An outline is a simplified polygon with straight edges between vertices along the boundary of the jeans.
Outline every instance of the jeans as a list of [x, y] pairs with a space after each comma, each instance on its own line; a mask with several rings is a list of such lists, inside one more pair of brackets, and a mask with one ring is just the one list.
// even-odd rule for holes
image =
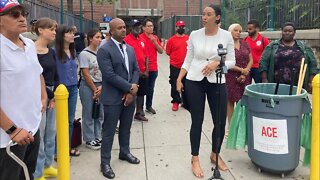
[[[39, 148], [40, 143], [40, 139], [39, 130], [34, 136], [34, 142], [27, 145], [22, 146], [18, 145], [11, 146], [11, 152], [12, 152], [19, 158], [24, 161], [24, 162], [28, 168], [29, 176], [31, 180], [33, 179], [33, 174], [35, 170], [36, 166]], [[0, 180], [25, 180], [24, 172], [22, 167], [11, 158], [6, 152], [6, 148], [1, 148], [0, 151]]]
[[[86, 142], [95, 140], [95, 138], [101, 139], [101, 132], [104, 114], [103, 110], [103, 106], [101, 103], [100, 108], [100, 115], [98, 119], [92, 119], [93, 92], [83, 79], [81, 80], [79, 89], [79, 93], [82, 106], [82, 119], [83, 127], [82, 125], [83, 134], [83, 138]], [[95, 83], [96, 86], [101, 85], [101, 83]]]
[[47, 108], [45, 112], [42, 115], [42, 117], [39, 129], [40, 133], [40, 144], [37, 162], [36, 169], [33, 175], [34, 175], [35, 178], [39, 178], [43, 175], [43, 171], [45, 167], [47, 167], [51, 166], [53, 157], [55, 153], [55, 146], [56, 126], [56, 112], [55, 108], [53, 109], [49, 109]]
[[66, 86], [67, 89], [69, 93], [68, 102], [68, 114], [69, 132], [69, 146], [71, 150], [71, 142], [73, 130], [73, 122], [75, 118], [76, 106], [77, 102], [78, 90], [77, 85], [72, 85], [70, 86]]
[[[153, 96], [154, 92], [155, 82], [158, 75], [158, 71], [150, 71], [149, 73], [148, 84], [146, 96], [146, 108], [148, 108], [152, 107]], [[141, 104], [144, 104], [144, 100], [143, 103]]]
[[261, 83], [262, 82], [261, 77], [259, 70], [259, 68], [251, 68], [250, 73], [256, 84], [257, 83]]

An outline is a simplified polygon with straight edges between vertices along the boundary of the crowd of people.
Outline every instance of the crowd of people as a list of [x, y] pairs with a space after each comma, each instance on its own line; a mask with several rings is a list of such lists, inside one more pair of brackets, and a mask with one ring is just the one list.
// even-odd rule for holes
[[[178, 20], [175, 25], [176, 33], [163, 45], [154, 33], [154, 22], [148, 18], [143, 21], [132, 19], [127, 26], [121, 18], [114, 18], [110, 23], [110, 30], [107, 38], [103, 40], [104, 34], [97, 29], [90, 29], [84, 37], [74, 26], [60, 25], [54, 20], [44, 17], [32, 22], [32, 32], [38, 36], [35, 42], [20, 35], [27, 31], [27, 7], [13, 0], [3, 2], [0, 6], [1, 64], [0, 93], [1, 97], [0, 112], [0, 179], [24, 180], [24, 174], [20, 166], [7, 155], [5, 148], [11, 140], [17, 144], [12, 146], [11, 150], [26, 163], [31, 179], [42, 180], [49, 177], [57, 177], [58, 171], [51, 165], [55, 155], [60, 152], [55, 147], [56, 125], [54, 92], [59, 84], [65, 85], [68, 91], [68, 115], [70, 156], [80, 156], [80, 151], [71, 145], [78, 93], [82, 104], [83, 139], [87, 148], [96, 150], [101, 149], [101, 157], [100, 170], [106, 178], [112, 179], [116, 176], [110, 164], [112, 146], [116, 131], [118, 132], [120, 149], [118, 158], [132, 164], [139, 164], [141, 160], [130, 153], [130, 131], [133, 119], [144, 122], [149, 121], [145, 116], [145, 111], [151, 114], [156, 114], [153, 104], [153, 98], [158, 72], [158, 59], [157, 54], [165, 52], [169, 56], [170, 70], [169, 82], [171, 86], [172, 111], [178, 111], [180, 105], [190, 112], [191, 122], [190, 134], [192, 171], [197, 178], [205, 176], [200, 164], [199, 151], [206, 98], [209, 105], [214, 126], [212, 132], [212, 144], [210, 159], [213, 164], [218, 158], [218, 169], [225, 171], [229, 169], [220, 156], [221, 145], [226, 134], [225, 129], [227, 118], [229, 123], [233, 113], [234, 106], [241, 98], [247, 85], [252, 83], [252, 77], [255, 83], [277, 82], [291, 84], [293, 74], [299, 71], [302, 57], [308, 66], [303, 88], [311, 92], [311, 80], [319, 72], [313, 51], [304, 43], [294, 39], [296, 29], [294, 23], [285, 23], [281, 29], [282, 35], [281, 39], [271, 42], [259, 33], [260, 27], [256, 20], [249, 21], [246, 27], [249, 35], [243, 39], [239, 38], [243, 28], [238, 24], [233, 24], [226, 30], [220, 28], [221, 10], [219, 6], [211, 5], [204, 8], [202, 16], [203, 28], [191, 32], [190, 36], [185, 33], [186, 25], [184, 21]], [[228, 73], [219, 77], [220, 72], [223, 65], [218, 50], [222, 44], [227, 54], [223, 57]], [[79, 39], [75, 40], [76, 32], [78, 38], [87, 39], [87, 47]], [[78, 78], [78, 63], [80, 71]], [[130, 33], [126, 32], [129, 26]], [[297, 85], [296, 79], [293, 85]]]

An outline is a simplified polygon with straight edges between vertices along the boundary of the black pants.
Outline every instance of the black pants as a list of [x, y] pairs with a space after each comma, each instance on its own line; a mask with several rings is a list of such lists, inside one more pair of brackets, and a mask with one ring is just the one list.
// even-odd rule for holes
[[[28, 168], [29, 176], [31, 180], [33, 179], [33, 174], [35, 170], [36, 166], [39, 148], [40, 142], [40, 135], [39, 131], [35, 134], [34, 138], [34, 142], [24, 146], [16, 145], [11, 147], [11, 151], [25, 163]], [[0, 180], [25, 180], [24, 172], [21, 166], [9, 156], [6, 152], [6, 148], [1, 148], [0, 151]]]
[[170, 66], [170, 71], [169, 82], [171, 85], [171, 95], [172, 99], [171, 103], [179, 103], [179, 105], [182, 101], [179, 93], [177, 90], [176, 85], [177, 79], [179, 75], [180, 71], [180, 69], [175, 67], [171, 65]]
[[[205, 101], [207, 97], [211, 113], [214, 126], [212, 134], [212, 151], [216, 153], [220, 152], [222, 142], [224, 137], [226, 120], [227, 108], [227, 92], [225, 84], [220, 84], [212, 83], [208, 82], [207, 78], [205, 78], [201, 81], [196, 81], [186, 80], [186, 93], [187, 99], [189, 103], [192, 122], [190, 133], [191, 149], [191, 154], [196, 157], [199, 153], [200, 142], [201, 138], [202, 126], [204, 118]], [[218, 144], [218, 152], [216, 152], [216, 148], [217, 138], [216, 138], [218, 122], [218, 114], [220, 111], [220, 131], [219, 135], [220, 137], [220, 141]], [[219, 97], [220, 99], [220, 103], [218, 103]]]

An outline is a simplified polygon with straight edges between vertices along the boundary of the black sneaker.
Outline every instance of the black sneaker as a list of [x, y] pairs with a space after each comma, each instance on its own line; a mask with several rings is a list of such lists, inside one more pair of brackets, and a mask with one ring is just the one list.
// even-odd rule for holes
[[156, 114], [156, 111], [151, 107], [147, 108], [146, 107], [146, 112], [153, 114]]
[[102, 139], [97, 138], [96, 137], [94, 141], [96, 142], [96, 143], [101, 145], [102, 141]]
[[90, 141], [86, 142], [86, 147], [91, 149], [96, 150], [101, 149], [101, 144], [97, 143], [94, 139], [93, 141]]

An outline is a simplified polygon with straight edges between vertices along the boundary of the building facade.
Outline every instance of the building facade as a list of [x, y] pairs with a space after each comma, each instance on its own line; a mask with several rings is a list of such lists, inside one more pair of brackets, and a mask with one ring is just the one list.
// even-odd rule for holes
[[[101, 4], [93, 3], [93, 20], [98, 23], [102, 22], [103, 16], [115, 17], [119, 17], [127, 21], [132, 18], [141, 19], [148, 17], [152, 18], [155, 22], [159, 23], [160, 21], [175, 15], [198, 15], [202, 14], [202, 10], [200, 10], [201, 4], [203, 8], [208, 5], [212, 3], [216, 4], [220, 4], [221, 0], [119, 0], [112, 4], [107, 3]], [[83, 8], [82, 10], [84, 18], [91, 19], [91, 4], [89, 0], [82, 0]], [[80, 0], [73, 0], [73, 13], [80, 16]], [[41, 0], [49, 4], [60, 8], [60, 1], [56, 0]], [[67, 10], [67, 0], [64, 0], [64, 10]]]

